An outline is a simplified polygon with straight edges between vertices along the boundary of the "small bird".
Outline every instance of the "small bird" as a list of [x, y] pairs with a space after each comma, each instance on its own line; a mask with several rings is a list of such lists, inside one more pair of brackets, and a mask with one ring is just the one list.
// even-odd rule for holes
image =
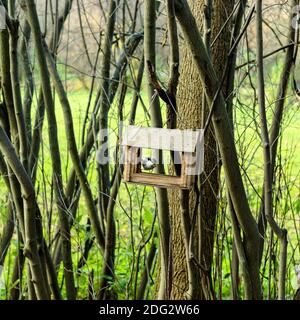
[[141, 163], [144, 170], [149, 171], [153, 170], [157, 165], [157, 163], [156, 159], [149, 157], [143, 157]]

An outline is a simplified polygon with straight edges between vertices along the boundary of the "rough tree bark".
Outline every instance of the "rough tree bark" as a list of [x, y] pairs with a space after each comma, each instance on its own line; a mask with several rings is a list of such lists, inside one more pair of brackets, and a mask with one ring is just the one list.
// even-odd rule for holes
[[186, 0], [176, 0], [175, 3], [176, 16], [184, 33], [184, 37], [193, 55], [193, 60], [196, 65], [201, 77], [202, 82], [205, 87], [205, 93], [212, 116], [212, 120], [224, 169], [225, 180], [236, 216], [238, 222], [244, 234], [243, 241], [243, 245], [247, 262], [248, 274], [251, 281], [247, 291], [245, 294], [246, 299], [260, 299], [262, 294], [261, 281], [259, 271], [259, 254], [257, 249], [259, 244], [259, 236], [258, 227], [250, 208], [241, 174], [236, 147], [226, 107], [226, 102], [220, 86], [220, 82], [217, 76], [206, 48], [197, 26], [195, 19]]
[[[201, 205], [197, 228], [199, 237], [197, 241], [197, 257], [206, 270], [200, 272], [198, 299], [210, 299], [215, 297], [210, 282], [210, 273], [213, 256], [215, 222], [217, 211], [217, 197], [219, 186], [219, 174], [217, 148], [212, 126], [207, 132], [205, 139], [205, 172], [201, 187]], [[180, 82], [179, 83], [177, 100], [178, 110], [177, 122], [179, 128], [184, 129], [194, 128], [194, 129], [203, 127], [208, 110], [203, 98], [202, 82], [197, 67], [192, 62], [193, 56], [188, 46], [185, 42], [181, 48]], [[170, 201], [172, 228], [172, 245], [174, 274], [171, 299], [181, 299], [185, 297], [185, 293], [188, 289], [187, 268], [183, 258], [185, 255], [185, 249], [181, 227], [179, 192], [170, 191]], [[228, 25], [218, 37], [211, 50], [212, 58], [218, 77], [221, 78], [229, 49], [230, 39], [231, 38]], [[211, 40], [215, 39], [230, 14], [232, 13], [234, 1], [213, 0], [212, 3], [212, 19]], [[189, 1], [190, 6], [197, 23], [199, 29], [204, 31], [204, 16], [205, 6], [209, 10], [206, 6], [207, 1], [202, 0], [200, 1]], [[196, 196], [193, 191], [190, 195], [190, 213], [193, 213], [196, 201]], [[205, 31], [209, 33], [210, 29]]]

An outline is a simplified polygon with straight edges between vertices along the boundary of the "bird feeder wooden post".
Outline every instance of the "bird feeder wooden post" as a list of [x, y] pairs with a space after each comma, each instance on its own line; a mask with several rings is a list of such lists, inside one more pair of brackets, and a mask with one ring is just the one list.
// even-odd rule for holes
[[[204, 145], [203, 130], [184, 130], [174, 129], [152, 128], [147, 128], [135, 126], [128, 126], [125, 130], [121, 143], [124, 153], [124, 164], [123, 181], [125, 182], [146, 185], [163, 188], [174, 188], [189, 189], [193, 187], [196, 176], [202, 173], [204, 165]], [[142, 172], [141, 167], [141, 161], [142, 149], [148, 149], [157, 150], [178, 152], [180, 156], [181, 172], [181, 176], [175, 176]]]

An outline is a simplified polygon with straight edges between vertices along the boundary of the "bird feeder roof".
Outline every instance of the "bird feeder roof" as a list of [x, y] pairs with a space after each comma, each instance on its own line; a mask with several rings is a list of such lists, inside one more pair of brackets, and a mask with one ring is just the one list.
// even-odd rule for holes
[[163, 150], [172, 151], [191, 153], [195, 152], [198, 145], [202, 150], [204, 146], [203, 130], [183, 130], [175, 129], [153, 128], [148, 128], [137, 126], [128, 126], [124, 131], [122, 139], [121, 145], [142, 148]]

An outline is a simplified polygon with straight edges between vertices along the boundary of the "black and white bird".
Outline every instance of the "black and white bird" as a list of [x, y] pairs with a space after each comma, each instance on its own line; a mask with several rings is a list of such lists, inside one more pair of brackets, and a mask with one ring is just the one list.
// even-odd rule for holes
[[149, 171], [153, 170], [157, 165], [157, 163], [156, 159], [149, 157], [143, 157], [141, 163], [144, 170]]

